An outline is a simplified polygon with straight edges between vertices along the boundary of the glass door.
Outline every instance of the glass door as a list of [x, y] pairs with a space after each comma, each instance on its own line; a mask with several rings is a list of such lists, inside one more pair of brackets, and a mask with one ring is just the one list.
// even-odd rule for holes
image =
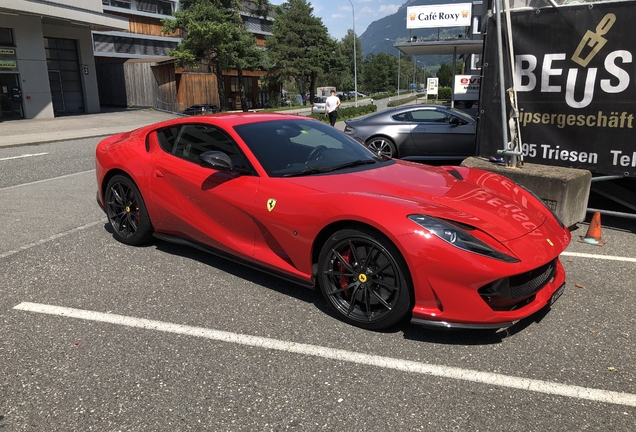
[[19, 74], [4, 74], [4, 73], [0, 75], [0, 121], [3, 120], [22, 119], [23, 117], [22, 96], [19, 84]]

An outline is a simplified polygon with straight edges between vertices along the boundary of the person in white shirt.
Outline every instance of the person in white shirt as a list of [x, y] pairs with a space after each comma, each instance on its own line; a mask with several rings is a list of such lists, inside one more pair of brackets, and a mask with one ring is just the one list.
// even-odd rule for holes
[[331, 90], [330, 95], [326, 100], [325, 105], [325, 116], [328, 116], [331, 126], [335, 126], [337, 118], [337, 111], [340, 105], [341, 101], [336, 95], [335, 90]]

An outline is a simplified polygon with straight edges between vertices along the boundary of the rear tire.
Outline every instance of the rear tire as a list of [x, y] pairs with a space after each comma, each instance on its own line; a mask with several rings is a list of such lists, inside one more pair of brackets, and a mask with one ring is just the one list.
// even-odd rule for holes
[[397, 158], [397, 150], [396, 146], [393, 141], [388, 138], [384, 137], [373, 137], [366, 142], [367, 147], [374, 153], [384, 158]]
[[152, 237], [152, 227], [144, 201], [138, 189], [135, 184], [129, 177], [122, 175], [116, 175], [110, 179], [106, 188], [105, 195], [105, 209], [110, 223], [113, 229], [113, 234], [116, 239], [124, 244], [133, 245], [140, 245], [148, 242]]
[[359, 327], [371, 330], [379, 330], [392, 326], [404, 319], [411, 309], [411, 291], [406, 264], [398, 250], [389, 240], [370, 230], [344, 229], [333, 234], [324, 245], [319, 256], [318, 279], [322, 294], [343, 321]]

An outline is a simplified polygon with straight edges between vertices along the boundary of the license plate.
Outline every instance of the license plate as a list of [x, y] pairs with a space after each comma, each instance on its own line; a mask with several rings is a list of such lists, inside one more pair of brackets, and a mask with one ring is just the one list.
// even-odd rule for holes
[[559, 288], [557, 289], [551, 297], [549, 302], [549, 306], [551, 306], [563, 293], [565, 288], [565, 284], [564, 284]]

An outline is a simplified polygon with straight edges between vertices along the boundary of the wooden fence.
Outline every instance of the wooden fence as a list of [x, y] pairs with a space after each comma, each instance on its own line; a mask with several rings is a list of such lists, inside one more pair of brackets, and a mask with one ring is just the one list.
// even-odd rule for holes
[[177, 98], [183, 109], [195, 104], [215, 104], [220, 107], [217, 83], [217, 79], [214, 74], [198, 73], [182, 73], [177, 75]]

